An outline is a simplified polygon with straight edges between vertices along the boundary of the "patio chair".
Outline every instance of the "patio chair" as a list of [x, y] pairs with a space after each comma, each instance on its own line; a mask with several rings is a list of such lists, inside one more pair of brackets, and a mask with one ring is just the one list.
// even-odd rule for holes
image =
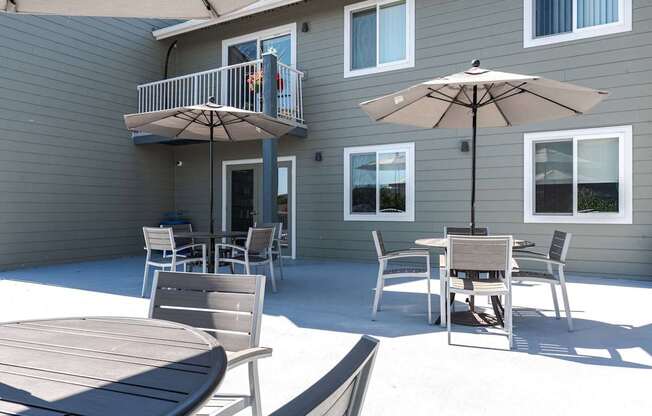
[[[439, 254], [439, 272], [440, 292], [440, 296], [444, 297], [446, 292], [446, 253]], [[448, 237], [450, 235], [458, 235], [467, 236], [471, 235], [471, 227], [450, 227], [444, 226], [444, 237]], [[448, 306], [447, 302], [440, 302], [440, 313], [439, 324], [442, 326], [446, 325], [446, 310]], [[489, 229], [486, 227], [476, 227], [475, 230], [474, 235], [483, 236], [489, 235]], [[453, 298], [450, 305], [454, 304], [454, 295]]]
[[360, 416], [378, 347], [380, 341], [368, 336], [363, 336], [348, 354], [328, 373], [304, 392], [274, 412], [269, 416]]
[[248, 275], [223, 275], [156, 271], [150, 305], [150, 318], [167, 320], [197, 327], [215, 336], [226, 351], [228, 360], [227, 371], [244, 364], [248, 365], [249, 395], [215, 394], [195, 415], [231, 416], [250, 406], [254, 416], [261, 416], [260, 391], [257, 360], [271, 356], [272, 349], [259, 346], [260, 333], [264, 296], [265, 277]]
[[[524, 281], [546, 283], [550, 284], [556, 318], [560, 320], [560, 314], [557, 296], [556, 286], [560, 286], [569, 331], [573, 331], [573, 325], [566, 284], [564, 270], [566, 263], [566, 257], [573, 234], [555, 230], [550, 247], [547, 254], [539, 253], [528, 251], [519, 251], [514, 260], [519, 263], [528, 262], [534, 262], [546, 264], [547, 272], [522, 269], [517, 263], [517, 270], [512, 271], [512, 280], [520, 282]], [[553, 266], [557, 266], [557, 274], [553, 273]]]
[[[513, 238], [509, 236], [456, 236], [449, 236], [446, 264], [446, 299], [448, 305], [452, 294], [458, 293], [470, 296], [504, 296], [505, 300], [504, 319], [504, 325], [511, 349], [513, 345], [512, 322], [512, 301], [511, 292], [512, 254]], [[461, 278], [457, 276], [457, 271], [484, 272], [495, 272], [494, 277], [483, 279], [471, 277]], [[447, 307], [447, 328], [448, 344], [451, 345], [451, 308]]]
[[[191, 233], [193, 230], [191, 223], [187, 223], [183, 224], [161, 225], [160, 224], [160, 228], [171, 228], [174, 234], [182, 232], [187, 232]], [[195, 240], [192, 238], [181, 238], [175, 237], [176, 244], [182, 246], [191, 245], [195, 244]], [[192, 249], [187, 249], [183, 251], [176, 254], [180, 257], [185, 257], [188, 255], [192, 255]], [[170, 257], [172, 253], [168, 253], [164, 250], [163, 255], [165, 257]]]
[[[372, 320], [376, 320], [377, 312], [379, 310], [386, 279], [397, 278], [425, 278], [427, 282], [427, 320], [430, 325], [432, 322], [430, 277], [431, 279], [430, 266], [430, 252], [426, 249], [419, 249], [413, 248], [395, 251], [386, 251], [381, 231], [373, 230], [372, 234], [378, 258], [379, 266], [377, 281], [372, 312]], [[415, 260], [425, 260], [425, 266], [419, 265], [411, 265], [403, 263], [399, 263], [398, 260], [404, 261]]]
[[255, 224], [254, 227], [267, 228], [274, 228], [274, 239], [272, 247], [272, 256], [274, 261], [274, 257], [278, 260], [278, 264], [281, 280], [284, 280], [283, 268], [282, 249], [281, 242], [283, 235], [283, 225], [282, 221], [277, 223], [259, 224]]
[[[183, 266], [185, 272], [188, 264], [202, 263], [202, 272], [206, 273], [207, 269], [206, 244], [191, 244], [177, 247], [172, 228], [143, 227], [143, 231], [145, 243], [146, 256], [141, 296], [145, 297], [149, 268], [154, 267], [176, 271], [179, 266]], [[193, 255], [193, 248], [201, 248], [201, 257]], [[161, 257], [154, 257], [154, 252], [161, 252]], [[187, 254], [179, 254], [185, 252]]]
[[[251, 267], [263, 266], [268, 266], [269, 269], [273, 292], [277, 292], [274, 272], [272, 248], [274, 237], [274, 228], [249, 228], [246, 241], [244, 246], [222, 243], [215, 244], [215, 264], [225, 263], [230, 265], [237, 264], [244, 266], [245, 274], [251, 274]], [[220, 257], [220, 249], [225, 250], [231, 249], [232, 253], [230, 257]]]

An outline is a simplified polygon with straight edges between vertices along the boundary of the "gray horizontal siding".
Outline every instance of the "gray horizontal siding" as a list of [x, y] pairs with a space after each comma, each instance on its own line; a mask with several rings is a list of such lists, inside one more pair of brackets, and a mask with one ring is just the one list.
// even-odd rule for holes
[[0, 14], [0, 125], [0, 268], [6, 269], [43, 263], [85, 260], [143, 252], [140, 226], [158, 223], [163, 211], [173, 209], [173, 157], [171, 149], [154, 146], [146, 149], [135, 147], [123, 124], [122, 115], [137, 111], [137, 84], [162, 78], [162, 59], [167, 45], [154, 41], [151, 29], [170, 23], [129, 19], [16, 16]]
[[[177, 73], [182, 74], [219, 66], [221, 40], [289, 22], [310, 23], [309, 33], [298, 33], [298, 67], [307, 73], [304, 92], [305, 112], [309, 133], [307, 139], [283, 138], [280, 143], [279, 154], [297, 155], [298, 254], [305, 257], [374, 258], [370, 230], [382, 229], [388, 244], [394, 247], [409, 245], [415, 238], [441, 233], [445, 224], [467, 224], [470, 186], [470, 156], [459, 151], [460, 141], [468, 138], [469, 130], [425, 130], [372, 123], [357, 105], [362, 101], [382, 95], [427, 79], [466, 69], [473, 58], [481, 59], [483, 66], [513, 72], [530, 73], [611, 91], [608, 99], [588, 115], [556, 122], [481, 131], [478, 140], [478, 219], [496, 233], [507, 233], [535, 241], [541, 249], [548, 246], [553, 229], [560, 228], [574, 233], [569, 264], [571, 271], [618, 277], [652, 277], [652, 80], [649, 69], [652, 64], [652, 2], [644, 0], [634, 0], [634, 28], [633, 32], [527, 49], [523, 49], [523, 0], [416, 0], [416, 68], [347, 79], [343, 78], [343, 6], [355, 1], [313, 1], [181, 36], [175, 58]], [[633, 124], [634, 225], [556, 225], [523, 223], [523, 132], [596, 127]], [[342, 149], [347, 146], [406, 142], [416, 142], [416, 222], [344, 222], [342, 210], [343, 188]], [[197, 200], [195, 193], [207, 189], [207, 157], [201, 145], [175, 149], [175, 159], [184, 160], [184, 167], [176, 170], [175, 203], [178, 208], [188, 209], [200, 225], [206, 221], [207, 200]], [[221, 144], [216, 151], [216, 187], [219, 195], [221, 160], [260, 157], [258, 144], [234, 145]], [[315, 151], [322, 152], [323, 162], [313, 161]]]

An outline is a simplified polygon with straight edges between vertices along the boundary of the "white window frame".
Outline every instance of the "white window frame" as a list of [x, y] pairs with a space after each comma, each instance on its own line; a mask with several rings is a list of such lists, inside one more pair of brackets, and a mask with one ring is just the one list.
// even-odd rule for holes
[[627, 32], [632, 30], [632, 0], [619, 0], [619, 21], [607, 24], [582, 28], [577, 28], [577, 0], [573, 0], [572, 32], [539, 37], [535, 36], [535, 0], [524, 0], [524, 48], [546, 45], [612, 34], [618, 33]]
[[[632, 125], [621, 126], [559, 131], [528, 133], [524, 134], [524, 223], [562, 223], [585, 224], [632, 224], [633, 193], [632, 174]], [[582, 140], [603, 139], [606, 138], [619, 138], [619, 213], [577, 213], [577, 143]], [[565, 140], [573, 140], [573, 215], [555, 214], [535, 214], [535, 178], [534, 147], [535, 143]]]
[[[387, 221], [414, 222], [415, 218], [415, 146], [413, 142], [407, 143], [350, 147], [344, 149], [344, 221]], [[397, 152], [406, 152], [406, 211], [403, 213], [386, 213], [378, 212], [379, 207], [378, 174], [376, 178], [376, 207], [377, 211], [375, 214], [367, 213], [351, 213], [351, 155], [363, 153], [375, 153], [378, 162], [378, 155], [384, 153], [394, 153]]]
[[[362, 2], [344, 6], [344, 78], [367, 75], [408, 68], [415, 67], [415, 9], [414, 0], [405, 0], [406, 6], [406, 56], [404, 60], [381, 64], [379, 61], [380, 52], [379, 31], [379, 10], [381, 6], [398, 2], [395, 0], [370, 0]], [[374, 67], [352, 70], [351, 67], [351, 17], [353, 13], [362, 10], [369, 9], [375, 7], [377, 12], [376, 25], [376, 66]]]
[[222, 40], [222, 53], [221, 51], [222, 66], [228, 66], [228, 48], [233, 45], [254, 40], [257, 42], [257, 50], [259, 54], [261, 41], [289, 34], [291, 39], [291, 66], [296, 69], [297, 51], [297, 22], [292, 23], [247, 34], [240, 36]]

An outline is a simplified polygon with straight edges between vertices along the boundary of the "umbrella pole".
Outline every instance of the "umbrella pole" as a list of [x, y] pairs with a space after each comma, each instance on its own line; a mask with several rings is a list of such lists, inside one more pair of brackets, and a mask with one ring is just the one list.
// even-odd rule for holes
[[473, 90], [472, 117], [472, 178], [471, 201], [471, 213], [470, 234], [473, 235], [475, 234], [475, 212], [476, 190], [476, 145], [477, 123], [477, 85], [474, 85]]
[[[209, 191], [210, 197], [209, 210], [209, 221], [210, 245], [208, 250], [209, 258], [209, 264], [212, 263], [213, 256], [211, 251], [215, 249], [214, 226], [214, 216], [213, 212], [214, 206], [214, 189], [213, 178], [214, 174], [213, 157], [214, 128], [214, 114], [211, 110], [210, 115], [210, 129], [209, 152], [209, 185], [210, 189]], [[218, 264], [213, 264], [213, 271], [217, 272]]]

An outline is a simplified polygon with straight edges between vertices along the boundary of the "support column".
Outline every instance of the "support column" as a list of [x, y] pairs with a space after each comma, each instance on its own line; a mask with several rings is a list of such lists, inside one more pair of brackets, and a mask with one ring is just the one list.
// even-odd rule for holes
[[[267, 223], [276, 222], [278, 217], [277, 197], [278, 193], [278, 138], [272, 137], [262, 140], [263, 175], [262, 198], [263, 209], [262, 222]], [[274, 52], [263, 53], [263, 113], [271, 117], [277, 118], [277, 82], [276, 78], [278, 73], [277, 57]]]

